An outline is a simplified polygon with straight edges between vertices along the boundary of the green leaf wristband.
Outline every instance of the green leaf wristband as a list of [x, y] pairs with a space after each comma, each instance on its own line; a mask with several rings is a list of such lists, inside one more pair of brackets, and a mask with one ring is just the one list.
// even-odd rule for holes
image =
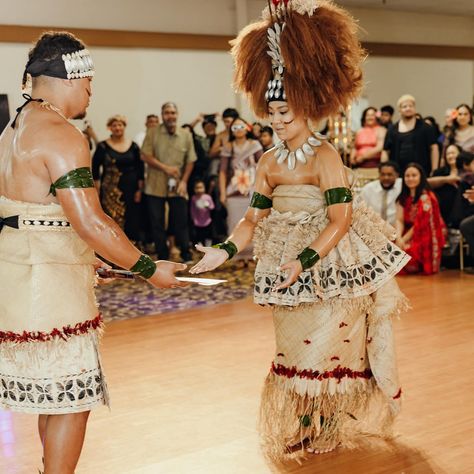
[[227, 241], [225, 242], [213, 245], [214, 248], [217, 248], [225, 250], [228, 254], [229, 256], [229, 260], [233, 258], [233, 257], [238, 251], [237, 246], [231, 241]]
[[315, 251], [315, 250], [308, 247], [307, 246], [298, 256], [298, 258], [302, 264], [303, 270], [306, 270], [310, 268], [316, 264], [320, 259], [319, 253]]
[[139, 275], [143, 278], [148, 279], [153, 276], [156, 270], [156, 264], [148, 255], [142, 254], [138, 260], [130, 270], [132, 272]]

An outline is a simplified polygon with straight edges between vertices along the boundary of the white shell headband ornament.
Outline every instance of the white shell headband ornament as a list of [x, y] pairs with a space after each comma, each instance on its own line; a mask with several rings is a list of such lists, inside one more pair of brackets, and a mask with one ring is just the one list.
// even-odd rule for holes
[[62, 56], [67, 75], [67, 79], [75, 79], [89, 77], [93, 77], [95, 72], [93, 62], [90, 53], [87, 49], [83, 49], [75, 52], [64, 54]]

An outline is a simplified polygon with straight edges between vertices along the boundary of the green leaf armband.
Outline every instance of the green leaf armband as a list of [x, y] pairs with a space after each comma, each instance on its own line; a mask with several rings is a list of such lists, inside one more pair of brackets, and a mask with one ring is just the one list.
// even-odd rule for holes
[[327, 206], [335, 204], [344, 203], [348, 203], [353, 200], [352, 193], [350, 189], [345, 187], [336, 187], [338, 188], [333, 188], [326, 190], [324, 194]]
[[90, 167], [82, 167], [70, 171], [56, 180], [50, 187], [50, 194], [56, 197], [56, 189], [75, 188], [94, 188], [94, 183]]
[[132, 272], [142, 277], [143, 278], [148, 279], [153, 276], [156, 270], [156, 264], [148, 255], [142, 254], [138, 260], [135, 264], [130, 270]]
[[255, 208], [262, 209], [268, 209], [272, 207], [272, 200], [266, 196], [261, 194], [257, 192], [254, 192], [250, 203], [250, 207]]
[[303, 270], [306, 270], [310, 268], [316, 264], [320, 259], [319, 255], [315, 250], [308, 247], [307, 246], [298, 256], [298, 258], [302, 264]]
[[237, 246], [231, 241], [227, 241], [225, 242], [213, 245], [214, 248], [218, 248], [224, 250], [228, 253], [229, 257], [229, 260], [233, 258], [233, 257], [238, 251]]

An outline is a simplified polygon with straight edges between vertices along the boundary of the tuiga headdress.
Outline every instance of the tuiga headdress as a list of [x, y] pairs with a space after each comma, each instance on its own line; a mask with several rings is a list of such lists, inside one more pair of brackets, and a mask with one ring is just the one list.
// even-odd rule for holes
[[232, 52], [236, 68], [234, 80], [236, 88], [247, 95], [256, 114], [263, 117], [267, 115], [267, 104], [271, 101], [287, 101], [294, 111], [303, 114], [307, 119], [319, 120], [335, 114], [342, 108], [346, 107], [360, 92], [362, 85], [361, 63], [365, 57], [357, 36], [358, 28], [354, 19], [343, 9], [326, 0], [268, 0], [268, 6], [264, 9], [261, 20], [244, 28], [232, 43]]

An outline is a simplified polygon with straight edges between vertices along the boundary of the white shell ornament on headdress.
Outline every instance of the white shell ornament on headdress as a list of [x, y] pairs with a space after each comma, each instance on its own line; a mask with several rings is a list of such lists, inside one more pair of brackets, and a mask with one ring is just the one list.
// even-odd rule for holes
[[63, 60], [67, 75], [67, 79], [76, 79], [88, 77], [93, 77], [95, 72], [93, 62], [90, 53], [87, 49], [83, 49], [78, 51], [61, 55]]

